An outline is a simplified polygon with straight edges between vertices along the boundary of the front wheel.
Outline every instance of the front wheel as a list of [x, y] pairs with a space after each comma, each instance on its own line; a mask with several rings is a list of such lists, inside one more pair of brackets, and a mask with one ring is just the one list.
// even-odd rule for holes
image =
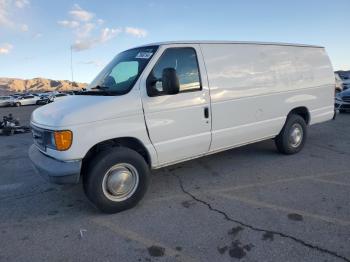
[[116, 213], [130, 208], [136, 205], [142, 198], [147, 190], [149, 178], [149, 168], [143, 157], [135, 151], [128, 148], [118, 147], [103, 151], [96, 156], [89, 165], [87, 172], [84, 176], [83, 179], [84, 190], [88, 198], [97, 208], [106, 213]]
[[293, 154], [299, 152], [303, 147], [305, 143], [307, 135], [307, 125], [304, 119], [299, 115], [292, 114], [294, 115], [289, 115], [283, 128], [279, 134], [275, 139], [275, 143], [278, 151], [284, 154]]
[[21, 103], [20, 102], [16, 102], [15, 105], [16, 107], [20, 107], [21, 105]]

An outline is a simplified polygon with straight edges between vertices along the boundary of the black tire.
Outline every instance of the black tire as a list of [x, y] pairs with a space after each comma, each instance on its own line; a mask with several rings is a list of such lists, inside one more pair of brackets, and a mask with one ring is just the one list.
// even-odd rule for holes
[[7, 136], [15, 135], [14, 134], [14, 129], [10, 127], [4, 127], [3, 130], [3, 134]]
[[[87, 171], [83, 176], [83, 185], [86, 196], [100, 211], [107, 213], [116, 213], [134, 207], [143, 197], [146, 192], [149, 182], [149, 178], [150, 170], [144, 158], [137, 152], [128, 148], [120, 147], [116, 147], [101, 152], [94, 158], [88, 166]], [[106, 176], [109, 169], [117, 164], [122, 164], [120, 163], [130, 165], [137, 170], [138, 184], [134, 192], [126, 200], [113, 201], [107, 197], [103, 189], [103, 185], [104, 177]]]
[[15, 105], [16, 107], [20, 107], [21, 105], [21, 103], [20, 102], [16, 102]]
[[[278, 150], [280, 152], [284, 154], [294, 154], [299, 152], [304, 146], [307, 136], [307, 125], [304, 119], [299, 115], [293, 114], [289, 116], [288, 116], [285, 124], [283, 128], [279, 134], [275, 139], [275, 143]], [[299, 129], [299, 127], [302, 131], [301, 136], [301, 141], [300, 139], [298, 143], [292, 143], [296, 141], [291, 141], [291, 134], [295, 128]]]
[[347, 111], [343, 109], [340, 109], [339, 112], [341, 113], [345, 113]]

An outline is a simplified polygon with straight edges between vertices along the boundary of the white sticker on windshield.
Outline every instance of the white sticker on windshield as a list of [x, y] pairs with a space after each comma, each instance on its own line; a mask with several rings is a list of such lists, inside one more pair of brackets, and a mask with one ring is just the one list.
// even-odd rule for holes
[[154, 53], [148, 52], [139, 52], [136, 56], [136, 58], [143, 59], [149, 59], [153, 54]]

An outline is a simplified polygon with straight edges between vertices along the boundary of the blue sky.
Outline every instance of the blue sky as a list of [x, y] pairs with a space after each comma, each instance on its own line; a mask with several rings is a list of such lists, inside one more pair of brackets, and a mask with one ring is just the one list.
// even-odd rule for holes
[[291, 1], [275, 0], [233, 0], [221, 1], [179, 0], [175, 1], [141, 0], [116, 1], [108, 0], [103, 1], [83, 0], [70, 1], [66, 0], [55, 1], [39, 0], [0, 0], [0, 77], [17, 77], [22, 78], [45, 77], [55, 79], [71, 79], [70, 58], [70, 48], [73, 47], [73, 61], [74, 81], [90, 82], [103, 66], [119, 52], [134, 46], [152, 42], [172, 40], [221, 40], [289, 42], [321, 45], [325, 46], [335, 69], [350, 70], [350, 0], [295, 0]]

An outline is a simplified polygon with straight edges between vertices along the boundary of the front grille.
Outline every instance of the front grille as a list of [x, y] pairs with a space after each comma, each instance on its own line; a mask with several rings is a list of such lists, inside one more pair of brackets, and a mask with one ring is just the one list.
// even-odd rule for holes
[[342, 97], [342, 100], [345, 102], [350, 102], [350, 96], [346, 96]]
[[34, 142], [34, 144], [40, 148], [41, 150], [46, 151], [47, 139], [45, 130], [32, 125], [32, 134]]

